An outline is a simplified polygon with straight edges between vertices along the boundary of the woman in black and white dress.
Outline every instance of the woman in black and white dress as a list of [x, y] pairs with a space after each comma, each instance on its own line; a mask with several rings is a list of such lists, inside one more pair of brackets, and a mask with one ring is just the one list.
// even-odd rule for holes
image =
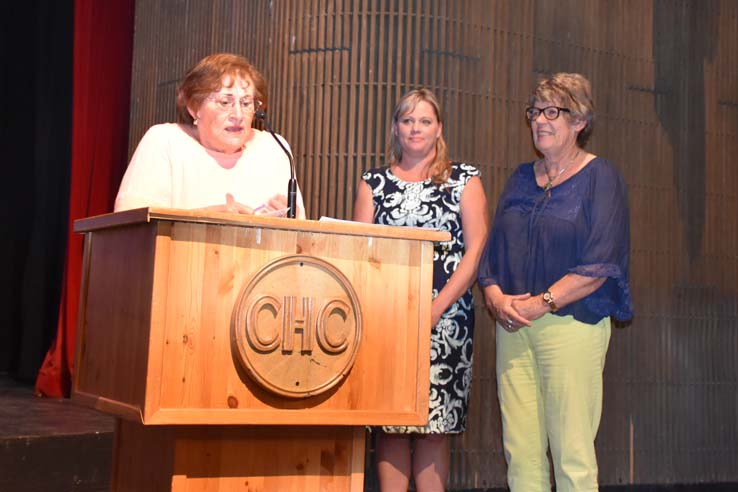
[[434, 255], [434, 276], [432, 312], [430, 411], [428, 424], [423, 427], [384, 427], [377, 436], [376, 449], [379, 482], [382, 491], [406, 490], [412, 477], [418, 492], [444, 490], [449, 470], [449, 451], [447, 434], [464, 432], [471, 380], [474, 310], [471, 287], [475, 280], [477, 267], [487, 235], [487, 203], [478, 170], [470, 165], [449, 161], [442, 133], [443, 127], [441, 110], [436, 97], [428, 89], [416, 89], [404, 95], [395, 109], [391, 127], [389, 163], [385, 166], [367, 171], [359, 184], [354, 210], [354, 220], [387, 225], [421, 227], [451, 232], [451, 241], [436, 244]]

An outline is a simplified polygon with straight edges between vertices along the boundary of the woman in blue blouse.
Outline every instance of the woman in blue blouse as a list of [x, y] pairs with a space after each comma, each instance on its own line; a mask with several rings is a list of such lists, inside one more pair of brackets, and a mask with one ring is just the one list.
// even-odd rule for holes
[[508, 469], [508, 484], [512, 492], [534, 492], [551, 490], [547, 450], [550, 446], [558, 492], [598, 490], [594, 440], [600, 421], [602, 401], [602, 373], [610, 336], [610, 316], [623, 321], [633, 317], [628, 282], [629, 244], [629, 219], [626, 184], [614, 164], [583, 149], [592, 128], [594, 109], [589, 80], [578, 74], [559, 73], [540, 82], [532, 94], [526, 112], [534, 144], [542, 158], [520, 165], [509, 179], [501, 195], [491, 231], [480, 265], [479, 278], [487, 304], [497, 320], [497, 382], [503, 422], [503, 440]]

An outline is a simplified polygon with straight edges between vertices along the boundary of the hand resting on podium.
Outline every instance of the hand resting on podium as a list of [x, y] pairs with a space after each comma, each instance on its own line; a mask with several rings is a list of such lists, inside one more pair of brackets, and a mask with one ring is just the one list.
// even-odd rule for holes
[[225, 203], [221, 204], [203, 207], [199, 209], [206, 211], [232, 213], [247, 215], [256, 215], [282, 217], [286, 215], [287, 209], [287, 196], [280, 194], [276, 194], [268, 200], [260, 205], [254, 208], [248, 206], [235, 200], [232, 194], [226, 192], [225, 199]]

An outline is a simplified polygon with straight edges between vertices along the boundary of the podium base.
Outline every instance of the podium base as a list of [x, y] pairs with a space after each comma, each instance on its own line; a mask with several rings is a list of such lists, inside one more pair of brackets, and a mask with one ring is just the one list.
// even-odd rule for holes
[[111, 490], [115, 492], [160, 492], [167, 489], [176, 492], [197, 492], [338, 491], [362, 492], [363, 486], [365, 443], [364, 427], [244, 426], [147, 426], [117, 418], [115, 432], [113, 465]]

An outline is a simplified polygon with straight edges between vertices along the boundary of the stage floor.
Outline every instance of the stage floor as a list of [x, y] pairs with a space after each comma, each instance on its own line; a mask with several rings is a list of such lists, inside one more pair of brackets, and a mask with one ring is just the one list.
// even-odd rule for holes
[[98, 411], [78, 406], [69, 399], [53, 399], [36, 397], [33, 393], [33, 387], [21, 384], [7, 377], [0, 376], [0, 399], [2, 403], [0, 407], [0, 439], [5, 439], [11, 437], [32, 437], [62, 435], [75, 435], [91, 433], [107, 433], [112, 435], [114, 422], [114, 418]]
[[[49, 399], [34, 396], [32, 386], [19, 383], [0, 373], [0, 492], [108, 492], [112, 452], [114, 418], [100, 412], [79, 406], [68, 399]], [[602, 486], [600, 492], [738, 492], [738, 484], [701, 484], [697, 485], [668, 485]], [[507, 489], [479, 489], [472, 492], [503, 492]], [[376, 492], [371, 485], [374, 480], [367, 480], [367, 492]]]
[[4, 375], [0, 375], [0, 492], [101, 492], [109, 490], [109, 484], [114, 418], [96, 411], [78, 406], [68, 399], [55, 399], [34, 397], [32, 386], [19, 383]]

